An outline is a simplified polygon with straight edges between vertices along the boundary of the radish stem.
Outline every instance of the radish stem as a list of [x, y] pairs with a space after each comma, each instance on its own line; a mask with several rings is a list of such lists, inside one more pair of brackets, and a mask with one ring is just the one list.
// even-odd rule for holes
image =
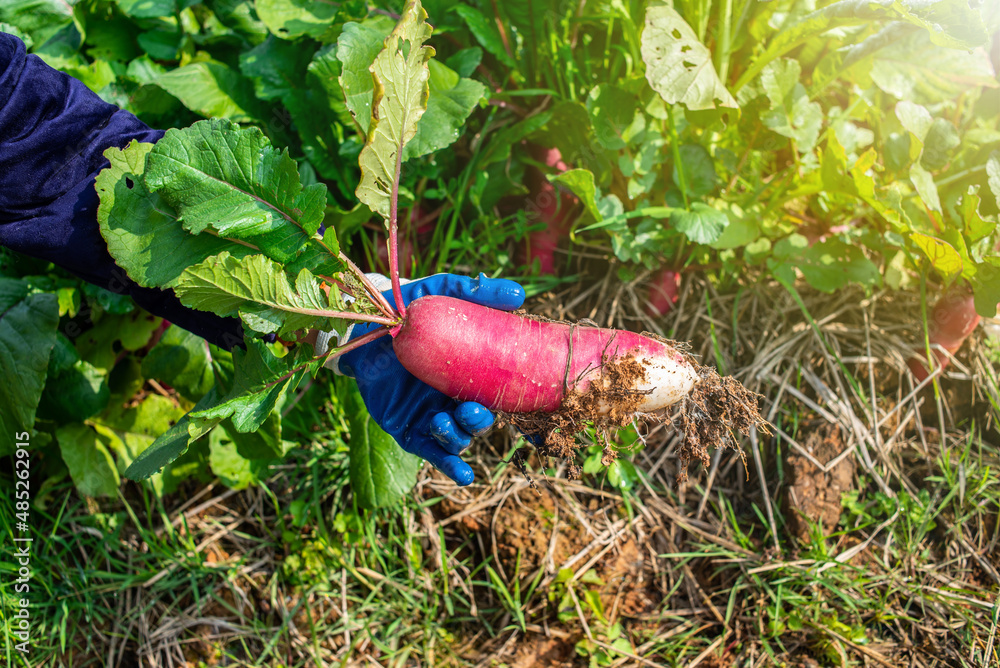
[[306, 312], [320, 316], [325, 317], [339, 318], [348, 320], [375, 323], [388, 326], [392, 326], [400, 324], [399, 317], [388, 318], [383, 316], [371, 315], [352, 312], [317, 310], [316, 311], [303, 309], [295, 312]]
[[384, 336], [391, 332], [388, 328], [383, 327], [356, 338], [344, 345], [339, 347], [333, 348], [326, 353], [324, 362], [331, 357], [342, 355]]
[[401, 317], [405, 317], [405, 308], [401, 293], [398, 260], [398, 198], [399, 182], [401, 174], [401, 160], [402, 150], [396, 152], [395, 172], [390, 195], [389, 234], [388, 242], [389, 246], [389, 268], [393, 294], [397, 312]]

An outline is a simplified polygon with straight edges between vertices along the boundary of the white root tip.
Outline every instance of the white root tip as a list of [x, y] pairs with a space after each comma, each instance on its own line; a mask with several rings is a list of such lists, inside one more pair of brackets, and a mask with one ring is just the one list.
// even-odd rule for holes
[[642, 391], [649, 391], [643, 402], [637, 409], [641, 412], [653, 412], [672, 405], [676, 403], [689, 394], [699, 379], [697, 372], [690, 364], [677, 362], [659, 357], [654, 359], [646, 358], [639, 358], [640, 363], [644, 365], [646, 372], [646, 380], [638, 384], [636, 389]]

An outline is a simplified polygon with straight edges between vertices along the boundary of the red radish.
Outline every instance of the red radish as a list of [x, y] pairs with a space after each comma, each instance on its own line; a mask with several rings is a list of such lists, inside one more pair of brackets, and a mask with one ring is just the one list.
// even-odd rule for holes
[[575, 197], [567, 193], [559, 193], [551, 183], [546, 182], [540, 185], [538, 195], [531, 200], [527, 208], [528, 223], [534, 225], [541, 221], [547, 224], [546, 229], [532, 232], [525, 241], [526, 264], [532, 264], [538, 259], [540, 273], [551, 275], [556, 274], [556, 250], [559, 246], [559, 242], [569, 231], [569, 213], [576, 201]]
[[568, 166], [562, 159], [561, 153], [558, 148], [542, 149], [543, 156], [542, 157], [546, 165], [555, 169], [556, 171], [561, 173], [569, 170]]
[[[571, 221], [570, 214], [579, 201], [576, 196], [560, 189], [547, 180], [540, 170], [529, 168], [528, 174], [529, 188], [531, 192], [524, 205], [528, 223], [534, 226], [541, 222], [546, 223], [546, 228], [529, 234], [525, 242], [524, 252], [525, 264], [533, 264], [537, 258], [540, 266], [540, 273], [544, 275], [556, 275], [556, 260], [555, 253], [561, 240], [568, 234]], [[533, 153], [549, 167], [560, 173], [569, 169], [557, 148], [545, 149], [534, 148]]]
[[[394, 336], [393, 348], [402, 365], [423, 381], [447, 395], [463, 401], [476, 401], [492, 409], [510, 413], [551, 412], [560, 408], [567, 393], [567, 387], [582, 393], [602, 378], [602, 370], [613, 361], [632, 356], [641, 369], [631, 386], [617, 389], [641, 397], [631, 412], [649, 413], [676, 403], [690, 392], [700, 377], [694, 367], [674, 348], [662, 342], [632, 332], [545, 322], [443, 296], [425, 296], [409, 304], [403, 323]], [[597, 412], [606, 414], [613, 407], [604, 405]]]
[[[953, 355], [959, 350], [966, 339], [975, 330], [981, 319], [975, 309], [973, 296], [963, 287], [951, 290], [941, 297], [932, 309], [928, 325], [930, 343], [939, 345]], [[913, 357], [909, 359], [908, 364], [915, 377], [921, 382], [929, 376], [924, 358]], [[948, 356], [940, 350], [932, 347], [932, 353], [942, 369], [950, 362]]]
[[678, 299], [678, 294], [680, 279], [680, 274], [672, 269], [662, 269], [652, 276], [648, 289], [646, 311], [652, 317], [664, 316], [672, 310]]
[[529, 225], [535, 225], [541, 222], [546, 223], [547, 227], [529, 234], [525, 243], [525, 255], [527, 265], [539, 260], [541, 274], [553, 275], [557, 273], [555, 252], [560, 242], [568, 233], [571, 213], [578, 200], [572, 194], [560, 191], [552, 184], [546, 181], [538, 185], [536, 194], [528, 200], [525, 208]]

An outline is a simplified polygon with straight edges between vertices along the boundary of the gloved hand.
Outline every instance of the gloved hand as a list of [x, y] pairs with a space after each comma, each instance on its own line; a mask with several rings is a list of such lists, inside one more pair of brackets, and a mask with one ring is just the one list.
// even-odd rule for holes
[[[403, 449], [428, 461], [459, 485], [469, 485], [474, 479], [473, 470], [458, 455], [470, 445], [472, 437], [486, 432], [493, 426], [494, 416], [487, 408], [475, 402], [457, 402], [419, 380], [403, 367], [393, 351], [391, 337], [385, 336], [335, 359], [339, 371], [356, 379], [362, 397], [373, 418]], [[482, 274], [475, 278], [446, 274], [439, 274], [404, 284], [400, 290], [405, 304], [429, 294], [450, 296], [500, 310], [515, 310], [523, 304], [526, 295], [521, 285], [506, 279], [491, 279]], [[352, 327], [347, 336], [353, 339], [375, 329], [379, 325], [358, 323]], [[383, 293], [392, 304], [391, 289]], [[320, 345], [316, 353], [322, 353], [326, 345]]]

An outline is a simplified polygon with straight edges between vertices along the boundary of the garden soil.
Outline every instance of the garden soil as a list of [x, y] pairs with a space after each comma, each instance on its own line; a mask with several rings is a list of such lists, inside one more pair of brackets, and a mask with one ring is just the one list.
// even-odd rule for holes
[[837, 526], [842, 510], [842, 494], [852, 488], [857, 466], [853, 457], [844, 455], [845, 446], [839, 425], [816, 422], [803, 429], [807, 435], [800, 447], [825, 468], [821, 468], [808, 457], [795, 451], [787, 457], [786, 462], [789, 483], [784, 491], [785, 517], [792, 533], [802, 541], [809, 540], [810, 524], [819, 524], [826, 536]]

